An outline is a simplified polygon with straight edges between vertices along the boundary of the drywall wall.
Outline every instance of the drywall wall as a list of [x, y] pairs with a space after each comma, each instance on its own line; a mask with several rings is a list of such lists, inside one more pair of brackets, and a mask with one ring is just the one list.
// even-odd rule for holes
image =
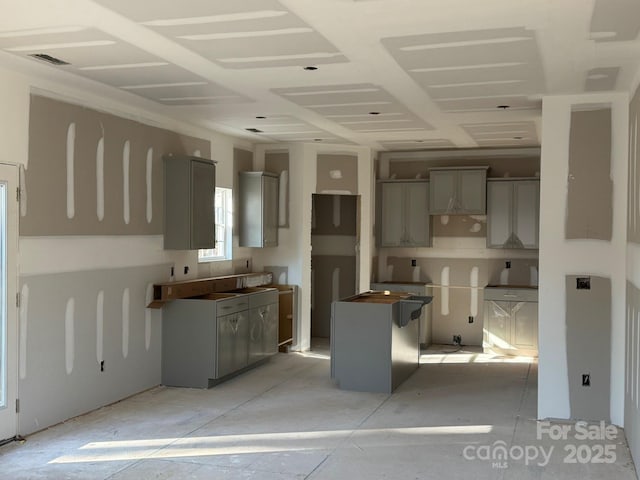
[[265, 170], [269, 172], [276, 173], [279, 177], [279, 210], [278, 214], [279, 218], [278, 225], [281, 227], [288, 227], [289, 223], [289, 173], [290, 169], [289, 164], [289, 153], [288, 152], [267, 152], [265, 155]]
[[[24, 379], [20, 380], [21, 422], [18, 433], [24, 434], [119, 399], [158, 383], [159, 351], [155, 347], [159, 333], [155, 327], [159, 312], [148, 312], [144, 307], [149, 297], [148, 283], [169, 280], [170, 266], [175, 266], [175, 279], [193, 278], [198, 274], [197, 251], [163, 251], [161, 234], [126, 235], [85, 232], [92, 234], [21, 236], [19, 240], [19, 270], [16, 274], [29, 289], [24, 291], [22, 305], [27, 305], [20, 333], [21, 369], [26, 367]], [[201, 139], [211, 144], [211, 157], [218, 161], [218, 183], [225, 186], [232, 186], [233, 147], [252, 149], [248, 142], [192, 126], [183, 119], [167, 116], [167, 109], [152, 102], [80, 79], [71, 84], [45, 80], [31, 73], [22, 73], [17, 70], [0, 69], [0, 102], [3, 106], [3, 114], [0, 118], [0, 162], [22, 165], [29, 173], [29, 128], [31, 95], [35, 94], [177, 134]], [[103, 354], [105, 358], [105, 372], [96, 377], [97, 352], [98, 304], [103, 306]], [[125, 324], [129, 324], [128, 351], [125, 361], [123, 336], [117, 333]], [[56, 387], [40, 376], [50, 372], [63, 383]], [[65, 190], [66, 176], [62, 184], [53, 186], [51, 198], [60, 199], [59, 190]], [[146, 213], [146, 208], [138, 209], [138, 196], [130, 196], [133, 211]], [[36, 346], [45, 341], [51, 342], [44, 357]], [[89, 286], [105, 290], [102, 300], [98, 302], [99, 291], [86, 292]], [[128, 293], [114, 291], [114, 286], [129, 287]], [[28, 197], [21, 207], [34, 208]], [[54, 396], [43, 402], [49, 388]], [[87, 396], [87, 401], [75, 398], [79, 393]], [[122, 305], [128, 303], [130, 308], [128, 316]], [[90, 161], [95, 162], [97, 156], [93, 151]], [[35, 168], [21, 181], [34, 174]], [[189, 267], [189, 273], [183, 274], [185, 266]], [[139, 172], [129, 179], [140, 178]], [[57, 292], [61, 298], [50, 298]], [[51, 360], [45, 367], [40, 362]], [[147, 330], [148, 317], [152, 328]]]
[[593, 110], [580, 110], [571, 112], [571, 121], [569, 145], [569, 166], [566, 228], [565, 234], [567, 239], [592, 239], [611, 240], [612, 218], [612, 183], [610, 175], [611, 165], [611, 108], [601, 108]]
[[[624, 344], [626, 219], [627, 201], [628, 97], [624, 94], [596, 94], [547, 97], [543, 98], [541, 168], [539, 278], [539, 363], [538, 418], [571, 418], [566, 323], [566, 275], [596, 276], [611, 279], [611, 359], [610, 418], [613, 423], [622, 426], [624, 409], [624, 351], [619, 347]], [[611, 165], [610, 176], [613, 183], [612, 206], [612, 241], [589, 239], [565, 239], [565, 224], [567, 215], [571, 113], [581, 109], [594, 108], [611, 108]], [[597, 191], [589, 194], [597, 197]]]
[[[566, 288], [566, 320], [567, 366], [569, 378], [569, 390], [571, 418], [583, 420], [602, 420], [609, 421], [610, 410], [611, 344], [611, 279], [594, 276], [583, 276], [567, 275], [565, 284]], [[589, 375], [585, 380], [584, 375]]]
[[323, 154], [319, 154], [317, 160], [316, 187], [315, 192], [320, 193], [352, 194], [355, 195], [358, 191], [358, 161], [357, 156], [351, 155]]

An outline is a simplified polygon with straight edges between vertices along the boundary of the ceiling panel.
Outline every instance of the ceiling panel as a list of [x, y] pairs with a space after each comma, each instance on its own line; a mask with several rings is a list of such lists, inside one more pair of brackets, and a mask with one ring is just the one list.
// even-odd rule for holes
[[608, 42], [631, 41], [636, 39], [640, 30], [640, 2], [636, 0], [595, 0], [595, 5], [591, 19], [590, 30], [591, 39], [597, 42]]
[[536, 125], [533, 121], [521, 121], [519, 122], [497, 122], [483, 123], [463, 124], [461, 125], [476, 142], [480, 146], [503, 145], [522, 146], [538, 145], [539, 141], [537, 132]]
[[534, 32], [521, 27], [498, 29], [439, 33], [386, 38], [381, 41], [396, 61], [428, 94], [444, 111], [454, 112], [488, 110], [500, 105], [509, 105], [515, 109], [533, 109], [541, 107], [539, 102], [530, 98], [545, 93], [545, 84], [540, 55]]
[[385, 140], [378, 142], [387, 150], [416, 150], [442, 148], [452, 148], [456, 146], [448, 139], [427, 139], [425, 140]]
[[333, 63], [343, 63], [349, 61], [327, 39], [277, 1], [273, 0], [255, 0], [238, 2], [189, 0], [178, 2], [161, 1], [158, 10], [154, 1], [154, 9], [141, 8], [140, 2], [124, 2], [120, 0], [99, 0], [100, 3], [155, 31], [172, 39], [208, 59], [226, 68], [267, 68], [283, 66], [300, 66]]
[[607, 68], [596, 68], [592, 69], [587, 72], [587, 77], [585, 81], [585, 91], [606, 91], [615, 90], [620, 71], [620, 67], [609, 67]]
[[346, 128], [359, 132], [366, 133], [412, 131], [420, 131], [433, 130], [432, 126], [428, 124], [411, 112], [401, 103], [385, 90], [376, 85], [368, 83], [361, 84], [325, 85], [278, 89], [272, 90], [277, 94], [299, 105], [314, 111]]

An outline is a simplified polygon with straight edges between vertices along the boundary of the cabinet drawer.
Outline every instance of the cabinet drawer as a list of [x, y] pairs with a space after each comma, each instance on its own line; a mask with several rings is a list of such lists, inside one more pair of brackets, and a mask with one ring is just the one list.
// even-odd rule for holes
[[484, 288], [484, 299], [487, 300], [501, 301], [522, 302], [538, 302], [538, 290], [533, 288], [510, 288], [507, 287], [503, 288]]
[[267, 290], [262, 292], [256, 293], [249, 295], [249, 308], [251, 309], [262, 306], [278, 303], [278, 291], [275, 289], [271, 290]]
[[217, 300], [217, 315], [218, 317], [246, 310], [249, 308], [249, 303], [247, 295], [240, 295], [232, 298]]

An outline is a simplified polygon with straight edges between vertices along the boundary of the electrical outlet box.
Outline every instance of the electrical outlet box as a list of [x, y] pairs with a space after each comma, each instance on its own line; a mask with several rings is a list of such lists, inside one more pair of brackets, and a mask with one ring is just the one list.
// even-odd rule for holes
[[411, 261], [411, 265], [412, 267], [416, 267], [417, 265], [417, 261], [416, 259], [412, 259]]
[[505, 267], [506, 269], [510, 269], [511, 267], [511, 261], [505, 261]]
[[576, 289], [581, 290], [579, 289], [590, 290], [590, 277], [577, 277], [576, 282]]
[[582, 386], [591, 386], [590, 383], [590, 374], [582, 374]]
[[471, 324], [474, 322], [474, 316], [469, 316], [468, 319], [468, 323]]
[[461, 335], [453, 335], [453, 344], [456, 345], [461, 345]]

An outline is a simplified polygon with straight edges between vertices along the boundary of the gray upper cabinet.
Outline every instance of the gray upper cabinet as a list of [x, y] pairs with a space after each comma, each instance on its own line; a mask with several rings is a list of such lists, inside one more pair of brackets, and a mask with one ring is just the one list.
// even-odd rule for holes
[[380, 183], [381, 187], [381, 214], [380, 247], [430, 247], [430, 219], [428, 211], [429, 185], [428, 181], [385, 181]]
[[278, 221], [279, 179], [278, 175], [267, 172], [240, 172], [239, 177], [239, 245], [243, 247], [272, 247], [278, 245]]
[[487, 248], [538, 249], [539, 199], [539, 180], [490, 180], [487, 185]]
[[430, 214], [434, 215], [467, 214], [486, 214], [486, 177], [487, 167], [459, 167], [457, 168], [436, 168], [430, 169], [430, 195], [429, 200]]
[[197, 157], [178, 155], [167, 155], [163, 157], [164, 163], [164, 249], [184, 250], [207, 249], [215, 247], [215, 162]]

